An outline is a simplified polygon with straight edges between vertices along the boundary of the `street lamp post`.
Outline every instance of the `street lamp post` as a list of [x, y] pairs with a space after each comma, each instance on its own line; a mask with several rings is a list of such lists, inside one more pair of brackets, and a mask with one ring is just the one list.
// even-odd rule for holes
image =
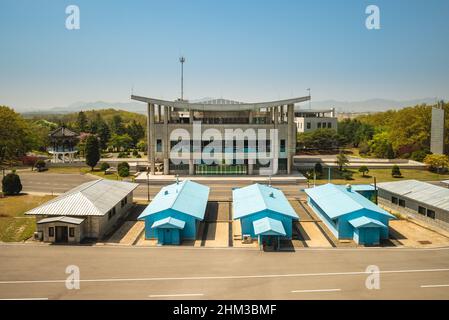
[[150, 192], [149, 185], [150, 187], [149, 178], [149, 173], [150, 175], [149, 167], [147, 167], [147, 173], [146, 171], [147, 181], [147, 200], [149, 203], [150, 199]]

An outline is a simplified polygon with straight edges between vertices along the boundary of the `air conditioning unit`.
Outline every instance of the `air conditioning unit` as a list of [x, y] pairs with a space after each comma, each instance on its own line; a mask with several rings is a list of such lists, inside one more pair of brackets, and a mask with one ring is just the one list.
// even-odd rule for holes
[[250, 244], [252, 243], [252, 239], [251, 235], [245, 234], [246, 235], [242, 235], [242, 243], [245, 244]]
[[38, 241], [42, 241], [43, 237], [43, 232], [41, 231], [36, 231], [38, 232], [34, 232], [34, 240]]

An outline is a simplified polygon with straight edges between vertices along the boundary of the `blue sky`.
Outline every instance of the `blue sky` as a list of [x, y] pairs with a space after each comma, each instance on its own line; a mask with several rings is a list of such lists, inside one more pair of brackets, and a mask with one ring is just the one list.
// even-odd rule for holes
[[[332, 99], [350, 101], [378, 98], [405, 100], [428, 97], [449, 98], [449, 0], [371, 0], [322, 0], [298, 1], [228, 0], [224, 1], [204, 0], [163, 1], [75, 0], [67, 1], [45, 0], [0, 0], [0, 103], [20, 109], [65, 106], [77, 101], [93, 101], [128, 102], [132, 86], [134, 93], [167, 99], [174, 99], [180, 96], [180, 66], [178, 60], [180, 54], [185, 55], [185, 98], [220, 97], [251, 102], [306, 95], [306, 88], [311, 88], [314, 101]], [[365, 28], [365, 9], [370, 3], [380, 7], [381, 30], [369, 30]], [[80, 8], [80, 30], [67, 30], [65, 7], [73, 3]]]

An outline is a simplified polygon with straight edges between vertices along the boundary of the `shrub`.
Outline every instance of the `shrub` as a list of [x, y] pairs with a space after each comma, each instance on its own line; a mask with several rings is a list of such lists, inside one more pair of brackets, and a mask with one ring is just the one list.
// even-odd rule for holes
[[392, 168], [392, 176], [395, 177], [402, 177], [402, 175], [400, 169], [398, 165], [394, 165]]
[[139, 155], [138, 151], [134, 149], [132, 153], [133, 156], [135, 156]]
[[129, 168], [125, 167], [121, 167], [118, 171], [118, 175], [121, 177], [128, 177], [129, 175]]
[[128, 163], [126, 162], [122, 162], [118, 164], [117, 169], [119, 172], [122, 168], [126, 168], [129, 172], [130, 167]]
[[5, 195], [15, 195], [20, 193], [22, 189], [22, 185], [20, 179], [20, 177], [13, 170], [13, 172], [6, 175], [2, 180], [2, 190]]
[[118, 158], [127, 158], [128, 156], [129, 155], [125, 152], [120, 152], [117, 157]]
[[138, 154], [137, 153], [136, 158], [141, 158], [141, 156], [142, 155]]
[[358, 171], [363, 174], [361, 175], [364, 177], [369, 171], [368, 167], [366, 166], [361, 166]]
[[100, 167], [101, 171], [105, 171], [110, 168], [110, 166], [107, 162], [103, 162]]
[[428, 153], [426, 151], [422, 150], [416, 150], [418, 151], [413, 151], [410, 156], [411, 159], [415, 161], [422, 162], [424, 160]]
[[353, 173], [350, 171], [345, 171], [343, 172], [342, 173], [342, 178], [346, 180], [350, 180], [354, 179], [352, 177]]

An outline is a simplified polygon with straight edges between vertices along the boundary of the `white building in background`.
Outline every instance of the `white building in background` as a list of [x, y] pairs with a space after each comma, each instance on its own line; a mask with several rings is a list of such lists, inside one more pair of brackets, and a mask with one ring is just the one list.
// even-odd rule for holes
[[304, 133], [310, 132], [314, 131], [318, 129], [332, 129], [337, 130], [337, 125], [338, 121], [336, 115], [335, 108], [330, 109], [322, 110], [302, 110], [304, 109], [295, 110], [295, 121], [297, 128], [297, 132]]
[[439, 107], [433, 107], [432, 109], [431, 132], [431, 136], [430, 151], [435, 154], [444, 154], [445, 150], [445, 146], [444, 142], [445, 138], [445, 110]]

